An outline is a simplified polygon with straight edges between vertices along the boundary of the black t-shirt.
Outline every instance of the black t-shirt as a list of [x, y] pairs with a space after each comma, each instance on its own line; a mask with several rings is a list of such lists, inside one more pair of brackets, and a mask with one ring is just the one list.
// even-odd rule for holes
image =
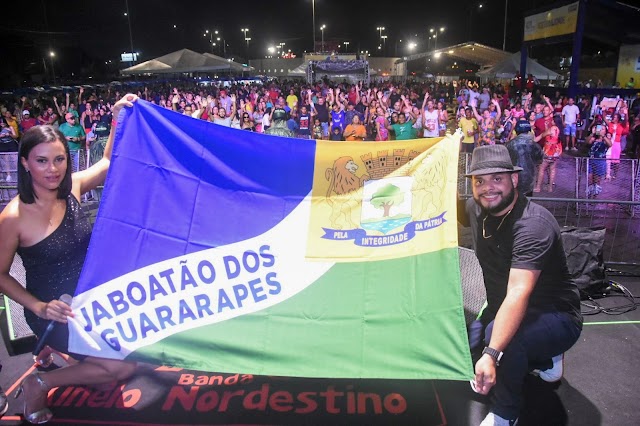
[[314, 107], [317, 113], [317, 118], [323, 123], [328, 123], [329, 121], [329, 113], [326, 104], [322, 104], [322, 105], [315, 103]]
[[[471, 199], [467, 200], [466, 209], [472, 230], [476, 254], [483, 271], [488, 304], [483, 317], [490, 321], [496, 314], [506, 295], [510, 269], [541, 270], [540, 276], [530, 297], [527, 311], [533, 310], [545, 312], [554, 311], [571, 313], [577, 321], [581, 321], [579, 290], [570, 275], [562, 242], [561, 232], [558, 223], [548, 210], [524, 197], [519, 197], [511, 213], [506, 217], [489, 216]], [[483, 220], [485, 232], [483, 237]], [[503, 218], [504, 222], [499, 226]]]

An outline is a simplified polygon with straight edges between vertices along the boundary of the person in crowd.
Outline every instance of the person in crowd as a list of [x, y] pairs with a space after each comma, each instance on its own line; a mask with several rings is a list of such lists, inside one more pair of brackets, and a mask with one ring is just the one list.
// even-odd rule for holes
[[506, 145], [510, 155], [513, 165], [521, 168], [522, 170], [519, 175], [517, 188], [524, 196], [532, 196], [534, 186], [537, 176], [537, 168], [543, 160], [542, 148], [535, 142], [530, 123], [525, 119], [519, 119], [515, 127], [516, 136], [507, 143]]
[[266, 134], [293, 138], [297, 137], [296, 136], [295, 132], [289, 129], [287, 125], [287, 115], [286, 111], [282, 108], [276, 108], [271, 115], [271, 123], [269, 127], [263, 132]]
[[589, 155], [590, 159], [588, 163], [588, 180], [587, 197], [599, 195], [603, 189], [600, 185], [601, 181], [605, 176], [606, 170], [606, 158], [607, 152], [612, 145], [611, 135], [604, 126], [599, 125], [595, 128], [593, 133], [587, 138], [586, 143], [590, 146]]
[[244, 111], [243, 113], [242, 111], [242, 118], [241, 129], [255, 132], [256, 131], [254, 123], [250, 114], [248, 111]]
[[436, 108], [438, 112], [439, 118], [438, 116], [439, 124], [439, 136], [443, 137], [446, 135], [448, 119], [448, 113], [446, 108], [444, 102], [438, 100]]
[[607, 170], [605, 179], [610, 180], [616, 178], [619, 167], [621, 152], [621, 143], [623, 134], [626, 134], [628, 129], [625, 123], [621, 121], [621, 115], [618, 113], [614, 113], [611, 120], [607, 120], [605, 116], [605, 121], [608, 131], [612, 136], [612, 144], [607, 154], [608, 161], [607, 162]]
[[565, 144], [565, 151], [571, 150], [573, 151], [577, 151], [576, 141], [577, 123], [580, 118], [580, 108], [576, 105], [573, 97], [569, 97], [566, 105], [561, 109], [561, 113], [564, 135], [566, 139]]
[[552, 113], [552, 109], [550, 105], [545, 105], [547, 106], [542, 107], [542, 116], [536, 119], [534, 125], [534, 130], [536, 138], [535, 140], [543, 146], [545, 142], [545, 137], [541, 135], [552, 127], [556, 126]]
[[555, 181], [557, 169], [557, 162], [562, 153], [562, 145], [559, 139], [560, 131], [552, 119], [550, 127], [534, 139], [537, 142], [540, 137], [545, 141], [542, 149], [544, 157], [541, 166], [539, 167], [538, 174], [533, 192], [540, 192], [546, 176], [546, 172], [549, 171], [549, 182], [547, 188], [547, 192], [552, 192], [556, 183]]
[[[57, 323], [45, 344], [56, 350], [67, 354], [77, 361], [66, 367], [44, 372], [36, 372], [27, 376], [20, 385], [19, 393], [24, 393], [24, 419], [33, 424], [45, 423], [53, 417], [47, 405], [47, 395], [51, 389], [66, 385], [99, 385], [127, 379], [135, 373], [137, 364], [126, 361], [90, 357], [69, 353], [67, 319], [74, 314], [69, 305], [59, 300], [60, 294], [74, 294], [77, 283], [84, 261], [90, 237], [90, 224], [79, 203], [82, 194], [103, 184], [109, 167], [114, 135], [113, 126], [102, 160], [85, 170], [72, 174], [69, 146], [64, 135], [51, 125], [35, 126], [26, 133], [21, 141], [18, 164], [18, 196], [12, 199], [0, 214], [0, 291], [25, 308], [25, 319], [36, 335], [41, 337], [51, 320]], [[21, 257], [26, 271], [26, 289], [10, 275], [10, 269], [16, 252]], [[115, 117], [123, 107], [131, 107], [138, 97], [129, 93], [112, 107]]]
[[[297, 126], [296, 137], [303, 139], [310, 139], [311, 137], [313, 118], [315, 114], [314, 110], [309, 111], [307, 105], [302, 105], [299, 110], [296, 120]], [[311, 95], [309, 91], [309, 100]]]
[[314, 116], [314, 121], [312, 129], [312, 138], [316, 140], [322, 140], [323, 138], [323, 130], [322, 125], [319, 118], [316, 116]]
[[0, 117], [0, 152], [13, 152], [17, 151], [17, 142], [18, 136], [14, 128], [10, 126], [5, 117]]
[[344, 140], [349, 141], [364, 141], [366, 138], [366, 127], [360, 122], [360, 118], [357, 114], [352, 116], [352, 122], [348, 125], [346, 127], [343, 133]]
[[576, 138], [577, 142], [585, 142], [585, 135], [590, 119], [590, 113], [591, 109], [590, 100], [588, 96], [583, 96], [579, 102], [578, 107], [580, 112], [580, 116], [576, 127], [577, 131], [576, 134]]
[[629, 133], [627, 137], [627, 143], [626, 150], [627, 154], [631, 159], [635, 159], [639, 158], [638, 151], [640, 147], [640, 115], [636, 115], [633, 120], [633, 124], [631, 125]]
[[416, 137], [415, 129], [412, 127], [415, 121], [415, 117], [412, 112], [409, 113], [410, 117], [409, 121], [406, 120], [406, 116], [404, 112], [400, 112], [398, 115], [398, 123], [388, 125], [386, 130], [392, 130], [395, 135], [395, 140], [404, 140], [415, 139]]
[[18, 120], [12, 114], [9, 110], [8, 110], [3, 113], [3, 116], [7, 125], [11, 127], [14, 131], [15, 135], [15, 139], [19, 139], [21, 134], [20, 131], [20, 126]]
[[559, 226], [554, 216], [543, 207], [529, 200], [517, 191], [520, 167], [513, 165], [507, 148], [501, 144], [477, 147], [473, 155], [468, 176], [472, 181], [473, 198], [466, 201], [466, 208], [459, 208], [461, 224], [471, 227], [474, 248], [483, 272], [488, 304], [471, 330], [481, 331], [470, 335], [470, 348], [485, 346], [475, 365], [475, 376], [471, 383], [472, 390], [490, 397], [491, 409], [479, 426], [510, 426], [516, 424], [523, 405], [523, 386], [525, 377], [532, 373], [548, 383], [562, 379], [564, 354], [576, 343], [582, 331], [582, 319], [578, 289], [569, 272]]
[[462, 130], [463, 136], [461, 139], [461, 147], [460, 151], [464, 153], [472, 153], [476, 145], [476, 136], [478, 132], [479, 127], [477, 122], [473, 115], [473, 109], [469, 106], [465, 112], [465, 116], [459, 122], [460, 129]]
[[501, 118], [501, 113], [499, 105], [497, 105], [497, 101], [493, 100], [494, 104], [497, 108], [498, 113], [496, 118], [492, 117], [490, 112], [487, 108], [481, 115], [478, 113], [474, 103], [471, 103], [472, 110], [475, 117], [478, 122], [479, 130], [479, 134], [478, 143], [480, 146], [485, 145], [491, 145], [495, 144], [496, 130], [496, 122]]
[[86, 138], [86, 134], [84, 130], [81, 125], [77, 123], [75, 118], [73, 114], [68, 111], [64, 116], [66, 122], [59, 126], [59, 130], [64, 136], [69, 145], [69, 150], [76, 151], [82, 149], [84, 146]]
[[20, 123], [20, 130], [21, 134], [25, 132], [36, 125], [37, 125], [37, 121], [33, 116], [32, 118], [31, 114], [29, 110], [24, 110], [22, 113], [22, 119]]
[[426, 92], [424, 96], [422, 109], [423, 113], [423, 137], [429, 138], [432, 137], [438, 137], [440, 134], [440, 115], [438, 111], [434, 108], [434, 101], [430, 99], [429, 92]]
[[341, 127], [334, 125], [331, 130], [331, 134], [330, 135], [329, 140], [334, 141], [344, 141], [344, 138], [343, 133]]

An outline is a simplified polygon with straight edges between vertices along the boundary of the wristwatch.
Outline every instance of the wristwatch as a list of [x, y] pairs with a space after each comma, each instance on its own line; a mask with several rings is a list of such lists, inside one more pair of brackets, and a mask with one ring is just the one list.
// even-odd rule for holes
[[487, 354], [491, 356], [495, 361], [496, 367], [499, 366], [501, 358], [502, 358], [503, 354], [503, 352], [497, 350], [487, 346], [483, 349], [482, 354]]

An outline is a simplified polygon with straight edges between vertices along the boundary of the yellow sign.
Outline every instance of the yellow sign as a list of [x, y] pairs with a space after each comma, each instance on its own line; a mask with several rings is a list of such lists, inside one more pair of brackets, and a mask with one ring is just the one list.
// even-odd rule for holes
[[[617, 73], [616, 80], [622, 88], [636, 89], [640, 88], [640, 44], [634, 45], [622, 45], [619, 50]], [[633, 83], [631, 83], [631, 78], [633, 78]]]
[[576, 29], [579, 4], [578, 2], [577, 2], [534, 15], [525, 18], [524, 35], [524, 41], [528, 41], [546, 38], [574, 33]]
[[315, 169], [307, 252], [307, 258], [340, 262], [367, 261], [398, 258], [457, 246], [457, 224], [455, 199], [457, 180], [457, 162], [460, 134], [439, 138], [430, 138], [402, 141], [366, 143], [358, 142], [343, 142], [339, 144], [317, 140]]

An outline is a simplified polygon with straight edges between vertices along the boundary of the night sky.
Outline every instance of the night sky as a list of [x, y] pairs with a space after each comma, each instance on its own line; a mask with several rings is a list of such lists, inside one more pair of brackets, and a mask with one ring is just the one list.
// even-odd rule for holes
[[[183, 0], [128, 0], [134, 50], [140, 52], [143, 61], [183, 48], [188, 48], [198, 52], [212, 51], [209, 38], [203, 36], [206, 29], [220, 31], [227, 43], [227, 57], [254, 58], [267, 56], [267, 47], [284, 42], [286, 47], [299, 55], [312, 48], [312, 0], [246, 1], [225, 1], [191, 2]], [[101, 1], [89, 0], [37, 1], [29, 2], [28, 9], [3, 7], [0, 28], [1, 39], [0, 54], [4, 64], [0, 72], [0, 88], [15, 83], [15, 74], [34, 73], [50, 62], [49, 51], [55, 51], [54, 65], [59, 78], [81, 78], [115, 71], [128, 65], [120, 63], [120, 54], [131, 49], [125, 0]], [[369, 50], [375, 56], [381, 56], [379, 26], [385, 26], [385, 57], [408, 54], [408, 42], [418, 42], [417, 51], [427, 51], [428, 28], [446, 27], [444, 33], [439, 36], [437, 46], [442, 47], [472, 40], [502, 49], [505, 1], [501, 0], [478, 1], [474, 0], [411, 1], [388, 3], [381, 7], [379, 2], [336, 0], [315, 0], [316, 40], [321, 41], [320, 25], [326, 25], [324, 36], [326, 43], [349, 41], [349, 51]], [[518, 51], [522, 38], [523, 16], [528, 11], [556, 2], [552, 0], [509, 0], [506, 49], [510, 51]], [[247, 37], [251, 37], [248, 52], [241, 28], [248, 28]], [[12, 2], [13, 7], [24, 4]]]

